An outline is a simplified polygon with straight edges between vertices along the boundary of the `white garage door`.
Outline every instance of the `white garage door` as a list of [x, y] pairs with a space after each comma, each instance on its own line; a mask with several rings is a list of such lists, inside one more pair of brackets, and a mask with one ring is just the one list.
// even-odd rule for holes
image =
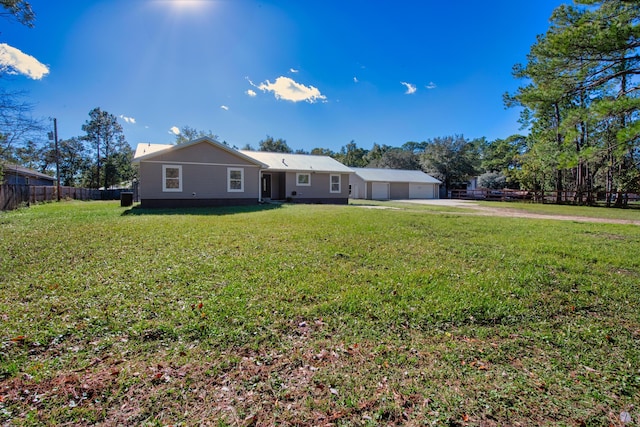
[[383, 183], [373, 182], [372, 185], [372, 199], [377, 200], [389, 200], [389, 187], [390, 187], [389, 183]]
[[409, 188], [409, 198], [414, 199], [430, 199], [434, 198], [433, 191], [433, 185], [429, 184], [410, 183]]

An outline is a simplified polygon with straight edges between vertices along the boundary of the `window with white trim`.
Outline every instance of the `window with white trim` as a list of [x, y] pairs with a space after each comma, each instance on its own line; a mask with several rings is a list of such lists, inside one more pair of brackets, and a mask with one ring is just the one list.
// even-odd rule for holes
[[182, 165], [162, 165], [163, 192], [182, 192]]
[[341, 193], [341, 175], [330, 175], [330, 193]]
[[227, 168], [228, 176], [228, 185], [227, 192], [244, 192], [244, 168]]
[[311, 174], [309, 173], [297, 173], [296, 176], [296, 182], [297, 186], [311, 186]]

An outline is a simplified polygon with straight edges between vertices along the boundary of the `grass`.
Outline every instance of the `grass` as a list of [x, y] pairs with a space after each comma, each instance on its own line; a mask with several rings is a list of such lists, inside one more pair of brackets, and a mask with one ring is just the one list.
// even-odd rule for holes
[[239, 208], [151, 211], [105, 202], [46, 204], [0, 215], [0, 421], [4, 425], [200, 425], [582, 425], [620, 425], [627, 412], [636, 424], [640, 419], [640, 226], [461, 215], [452, 208], [397, 205], [403, 209], [363, 209], [358, 206], [293, 205]]

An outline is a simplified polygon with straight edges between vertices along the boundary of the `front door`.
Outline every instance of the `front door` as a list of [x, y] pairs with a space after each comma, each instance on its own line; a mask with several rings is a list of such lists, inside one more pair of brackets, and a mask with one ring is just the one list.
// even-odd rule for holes
[[271, 199], [272, 195], [271, 194], [271, 174], [263, 174], [261, 180], [261, 195], [262, 199]]

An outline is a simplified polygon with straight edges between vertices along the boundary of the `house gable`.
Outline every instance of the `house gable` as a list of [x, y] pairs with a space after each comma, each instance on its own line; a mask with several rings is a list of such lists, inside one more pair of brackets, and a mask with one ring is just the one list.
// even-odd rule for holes
[[211, 139], [207, 137], [203, 137], [189, 142], [177, 145], [153, 144], [138, 144], [134, 158], [134, 163], [147, 162], [165, 162], [167, 161], [185, 163], [202, 163], [232, 165], [249, 165], [257, 167], [267, 167], [263, 163], [251, 157], [247, 156], [241, 152]]
[[140, 164], [140, 194], [143, 207], [209, 206], [226, 205], [251, 204], [257, 203], [259, 199], [259, 187], [260, 171], [266, 165], [233, 149], [208, 138], [202, 138], [184, 144], [176, 145], [141, 144], [137, 148], [134, 162]]

